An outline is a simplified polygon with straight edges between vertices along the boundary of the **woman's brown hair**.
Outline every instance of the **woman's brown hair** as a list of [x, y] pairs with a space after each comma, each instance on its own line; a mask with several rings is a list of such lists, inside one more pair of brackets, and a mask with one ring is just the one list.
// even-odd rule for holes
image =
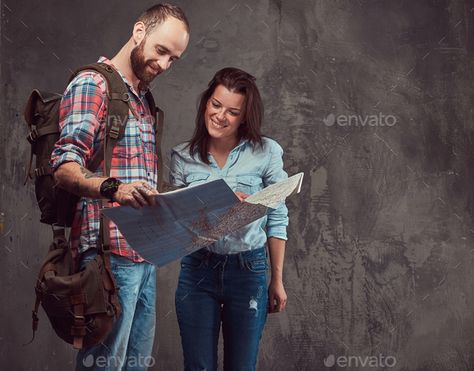
[[190, 141], [189, 146], [190, 153], [193, 157], [197, 154], [202, 162], [209, 164], [208, 153], [209, 135], [205, 123], [205, 115], [207, 103], [218, 86], [222, 85], [230, 91], [244, 95], [245, 98], [243, 110], [243, 118], [238, 130], [239, 140], [244, 139], [248, 139], [254, 146], [258, 145], [262, 146], [262, 141], [261, 128], [264, 112], [262, 100], [255, 82], [256, 78], [241, 69], [230, 67], [220, 69], [209, 83], [207, 88], [200, 96], [196, 120], [196, 124], [193, 136]]

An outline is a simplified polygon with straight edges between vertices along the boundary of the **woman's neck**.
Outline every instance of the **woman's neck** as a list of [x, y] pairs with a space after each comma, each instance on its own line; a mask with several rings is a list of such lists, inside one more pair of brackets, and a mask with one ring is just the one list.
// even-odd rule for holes
[[239, 142], [239, 138], [232, 138], [218, 139], [210, 138], [209, 147], [209, 152], [212, 153], [223, 154], [227, 154], [231, 152], [233, 148], [235, 148]]

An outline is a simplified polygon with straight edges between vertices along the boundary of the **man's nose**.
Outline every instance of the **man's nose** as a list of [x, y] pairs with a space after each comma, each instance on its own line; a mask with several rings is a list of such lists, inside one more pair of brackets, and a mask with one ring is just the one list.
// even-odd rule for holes
[[158, 60], [158, 63], [162, 71], [166, 71], [170, 66], [170, 58], [168, 56], [164, 56]]

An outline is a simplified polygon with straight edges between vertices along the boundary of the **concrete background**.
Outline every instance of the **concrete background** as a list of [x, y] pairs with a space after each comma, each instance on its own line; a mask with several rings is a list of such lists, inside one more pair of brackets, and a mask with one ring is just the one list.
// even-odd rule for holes
[[[304, 171], [306, 176], [301, 195], [289, 199], [290, 223], [284, 282], [290, 299], [285, 313], [269, 316], [259, 356], [259, 370], [391, 369], [396, 370], [474, 370], [474, 277], [472, 273], [474, 196], [473, 103], [474, 1], [341, 1], [266, 0], [253, 2], [201, 0], [176, 2], [188, 14], [193, 34], [185, 57], [155, 83], [154, 95], [166, 114], [166, 150], [191, 136], [197, 96], [217, 69], [230, 65], [242, 68], [257, 76], [266, 107], [265, 133], [277, 139], [285, 150], [285, 164], [289, 173]], [[1, 145], [0, 246], [0, 369], [5, 370], [65, 370], [73, 368], [74, 351], [56, 338], [43, 311], [35, 343], [22, 347], [30, 338], [34, 280], [51, 238], [48, 226], [40, 225], [33, 185], [22, 186], [29, 154], [22, 112], [28, 94], [34, 87], [62, 92], [71, 69], [96, 60], [101, 55], [112, 57], [129, 37], [134, 20], [152, 1], [117, 1], [1, 0]], [[158, 328], [154, 353], [157, 370], [181, 370], [182, 358], [173, 300], [179, 266], [175, 263], [159, 271]]]

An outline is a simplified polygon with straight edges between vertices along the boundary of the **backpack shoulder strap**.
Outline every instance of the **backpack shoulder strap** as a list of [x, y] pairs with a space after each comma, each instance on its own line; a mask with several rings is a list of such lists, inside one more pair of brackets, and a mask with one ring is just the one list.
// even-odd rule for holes
[[105, 118], [105, 134], [104, 139], [105, 143], [102, 143], [102, 147], [97, 150], [90, 161], [87, 168], [93, 172], [96, 170], [103, 159], [105, 159], [104, 166], [104, 175], [109, 176], [113, 149], [118, 141], [123, 137], [125, 130], [129, 112], [129, 104], [130, 98], [127, 87], [119, 73], [112, 66], [99, 62], [80, 67], [72, 75], [70, 81], [78, 75], [81, 71], [91, 70], [101, 74], [107, 82], [107, 114]]
[[158, 161], [157, 181], [158, 189], [161, 192], [163, 189], [163, 169], [162, 146], [162, 139], [164, 123], [164, 112], [160, 108], [156, 106], [152, 93], [149, 90], [145, 95], [152, 115], [155, 119], [155, 139], [156, 153]]
[[[72, 76], [71, 80], [80, 72], [87, 70], [92, 70], [98, 72], [105, 78], [107, 85], [107, 96], [108, 100], [107, 107], [107, 113], [105, 119], [105, 129], [104, 140], [99, 148], [93, 156], [88, 165], [88, 169], [93, 172], [97, 169], [103, 158], [104, 160], [103, 175], [109, 177], [112, 158], [113, 149], [117, 143], [124, 135], [129, 113], [130, 96], [126, 85], [119, 73], [111, 66], [104, 63], [93, 63], [79, 68]], [[105, 257], [104, 261], [106, 268], [110, 273], [110, 261], [109, 257], [110, 251], [110, 234], [105, 217], [101, 212], [99, 230], [98, 251], [101, 255], [105, 253]], [[107, 200], [102, 200], [102, 207], [107, 207]]]

